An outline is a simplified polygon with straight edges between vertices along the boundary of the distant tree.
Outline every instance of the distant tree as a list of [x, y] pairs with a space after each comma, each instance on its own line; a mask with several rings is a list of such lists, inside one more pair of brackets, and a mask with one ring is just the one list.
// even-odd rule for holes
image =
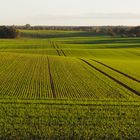
[[138, 27], [135, 27], [130, 30], [130, 34], [132, 34], [138, 37], [140, 37], [140, 26], [136, 26]]
[[0, 27], [0, 38], [17, 38], [19, 36], [19, 32], [13, 27], [1, 26]]
[[112, 36], [113, 37], [117, 36], [116, 35], [116, 34], [111, 27], [108, 29], [108, 34]]
[[27, 29], [31, 29], [31, 25], [30, 24], [26, 24], [25, 27]]

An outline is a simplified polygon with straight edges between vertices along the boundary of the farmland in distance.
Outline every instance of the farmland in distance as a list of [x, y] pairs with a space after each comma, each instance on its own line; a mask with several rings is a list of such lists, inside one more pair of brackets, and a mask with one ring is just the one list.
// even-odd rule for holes
[[0, 42], [0, 139], [56, 139], [58, 138], [63, 139], [140, 139], [140, 124], [139, 120], [140, 116], [140, 43], [140, 38], [113, 38], [105, 35], [100, 36], [90, 35], [88, 37], [86, 32], [72, 31], [33, 31], [21, 30], [22, 39], [1, 39]]

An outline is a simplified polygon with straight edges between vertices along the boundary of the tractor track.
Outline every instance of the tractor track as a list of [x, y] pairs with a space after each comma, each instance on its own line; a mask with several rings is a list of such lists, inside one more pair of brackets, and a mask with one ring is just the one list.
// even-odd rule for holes
[[[56, 42], [51, 42], [52, 45], [53, 47], [57, 51], [57, 53], [59, 56], [62, 56], [61, 53], [63, 54], [63, 56], [65, 56], [66, 57], [66, 55], [65, 52], [62, 49], [60, 49], [59, 45]], [[61, 52], [61, 53], [60, 52]]]
[[50, 80], [51, 89], [53, 94], [53, 98], [56, 98], [56, 92], [54, 86], [54, 84], [51, 72], [50, 66], [50, 62], [48, 57], [47, 56], [48, 62], [48, 68]]
[[60, 50], [65, 57], [66, 55], [62, 49], [61, 50], [59, 46], [56, 42], [56, 48]]
[[51, 42], [51, 43], [53, 47], [56, 51], [59, 56], [61, 56], [59, 51], [54, 42]]
[[59, 56], [61, 56], [59, 52], [60, 51], [56, 49], [57, 52]]
[[62, 49], [61, 50], [62, 54], [66, 57], [66, 55]]
[[105, 64], [96, 60], [90, 59], [93, 61], [106, 67], [118, 73], [123, 75], [128, 78], [139, 83], [140, 83], [140, 80], [137, 79], [131, 76], [120, 71]]
[[101, 73], [107, 77], [114, 81], [128, 90], [139, 96], [140, 96], [140, 93], [132, 88], [125, 84], [113, 77], [109, 75], [103, 71], [96, 67], [91, 64], [85, 60], [80, 58], [80, 60], [89, 66], [93, 68], [97, 71]]

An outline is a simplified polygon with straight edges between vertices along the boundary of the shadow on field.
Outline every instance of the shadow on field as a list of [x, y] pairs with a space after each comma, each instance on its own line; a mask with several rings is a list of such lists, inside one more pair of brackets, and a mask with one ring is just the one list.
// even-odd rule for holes
[[140, 43], [140, 38], [118, 38], [120, 39], [116, 38], [107, 38], [105, 39], [101, 40], [103, 39], [99, 40], [84, 40], [80, 39], [82, 40], [72, 41], [68, 41], [65, 43], [70, 44], [72, 43], [73, 44], [107, 44], [122, 43], [128, 43], [126, 44], [131, 43]]
[[121, 49], [126, 48], [126, 49], [129, 48], [140, 48], [140, 44], [136, 45], [126, 45], [114, 46], [115, 45], [111, 46], [107, 46], [101, 48], [103, 49], [119, 49], [123, 48]]
[[21, 32], [21, 37], [32, 38], [37, 38], [41, 39], [42, 38], [44, 39], [47, 38], [45, 39], [50, 38], [58, 38], [73, 37], [86, 37], [99, 36], [103, 36], [103, 34], [92, 32], [82, 32], [78, 31], [80, 32], [69, 32], [63, 33], [65, 32], [61, 33], [54, 33], [56, 32], [52, 33], [47, 33], [47, 32], [43, 34], [38, 32], [39, 33], [35, 32], [37, 33], [31, 32]]

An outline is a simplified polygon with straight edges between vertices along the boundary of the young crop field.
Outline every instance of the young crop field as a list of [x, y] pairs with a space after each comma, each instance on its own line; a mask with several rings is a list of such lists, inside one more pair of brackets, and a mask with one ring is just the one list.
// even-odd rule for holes
[[0, 139], [4, 140], [11, 139], [24, 139], [80, 139], [98, 139], [105, 139], [109, 140], [120, 139], [140, 139], [140, 84], [140, 38], [114, 38], [107, 36], [96, 36], [92, 33], [73, 31], [34, 31], [20, 30], [22, 37], [18, 39], [0, 39]]

